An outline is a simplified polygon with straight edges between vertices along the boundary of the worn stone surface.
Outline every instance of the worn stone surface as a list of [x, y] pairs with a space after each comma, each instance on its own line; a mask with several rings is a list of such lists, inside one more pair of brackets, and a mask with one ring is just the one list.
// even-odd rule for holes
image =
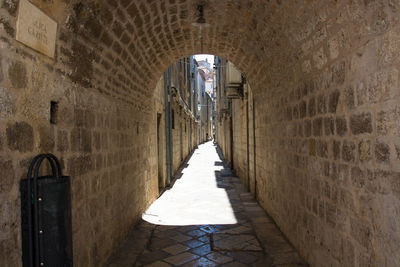
[[[362, 266], [367, 265], [398, 266], [400, 259], [393, 249], [397, 249], [400, 236], [394, 229], [388, 226], [390, 219], [384, 218], [377, 224], [375, 218], [388, 211], [388, 204], [397, 215], [400, 205], [396, 196], [395, 184], [387, 175], [397, 177], [400, 170], [398, 156], [398, 123], [399, 119], [398, 62], [392, 51], [399, 51], [398, 41], [400, 35], [396, 25], [399, 5], [391, 5], [384, 1], [334, 4], [328, 1], [320, 5], [315, 2], [299, 7], [296, 18], [305, 18], [291, 22], [287, 7], [283, 2], [272, 16], [287, 22], [279, 31], [289, 33], [289, 39], [268, 30], [266, 36], [279, 41], [279, 46], [269, 46], [271, 57], [269, 63], [275, 71], [262, 71], [268, 78], [263, 86], [252, 86], [255, 96], [256, 124], [256, 169], [257, 197], [262, 206], [268, 211], [286, 235], [312, 266]], [[247, 144], [245, 99], [232, 101], [232, 117], [222, 121], [220, 145], [228, 159], [231, 152], [229, 146], [229, 128], [230, 120], [234, 121], [233, 168], [243, 181], [247, 183], [250, 169], [250, 182], [254, 183], [252, 172], [253, 165], [247, 163], [247, 148], [252, 138], [252, 118], [249, 118], [250, 140]], [[280, 54], [283, 50], [296, 56], [291, 59]], [[384, 16], [378, 19], [377, 12], [383, 12]], [[319, 118], [322, 118], [322, 132], [320, 128]], [[383, 245], [370, 246], [376, 242]]]
[[0, 86], [0, 117], [8, 117], [13, 115], [16, 111], [16, 98], [15, 94], [11, 91], [5, 88], [1, 88]]
[[[400, 7], [396, 1], [310, 1], [306, 3], [287, 1], [207, 1], [204, 12], [210, 27], [200, 30], [190, 25], [197, 19], [196, 1], [94, 1], [31, 1], [59, 23], [54, 61], [15, 41], [18, 1], [2, 0], [1, 4], [0, 27], [0, 49], [3, 78], [0, 87], [11, 93], [7, 101], [0, 100], [0, 137], [3, 141], [0, 156], [5, 162], [12, 161], [16, 178], [24, 177], [26, 162], [41, 150], [39, 127], [49, 122], [49, 101], [59, 101], [60, 119], [54, 130], [54, 152], [65, 161], [65, 172], [74, 174], [73, 195], [74, 238], [75, 263], [80, 266], [99, 266], [157, 194], [156, 150], [156, 112], [154, 92], [160, 77], [167, 67], [181, 57], [197, 53], [213, 53], [230, 60], [245, 74], [254, 94], [256, 121], [256, 176], [250, 169], [250, 189], [293, 244], [312, 266], [326, 265], [359, 266], [400, 266], [398, 222], [392, 219], [398, 217], [400, 204], [397, 177], [400, 170], [397, 149], [399, 145], [398, 78], [400, 33], [398, 20]], [[11, 205], [11, 215], [7, 221], [7, 232], [0, 233], [0, 266], [21, 266], [17, 178], [10, 192], [0, 192], [0, 198]], [[231, 121], [236, 121], [235, 143], [230, 147], [231, 135], [227, 135], [223, 152], [243, 180], [248, 180], [246, 141], [245, 120], [233, 120], [227, 117], [220, 130], [229, 133]], [[351, 179], [340, 179], [336, 171], [375, 168], [366, 186], [349, 184]], [[362, 125], [352, 128], [352, 117], [367, 113], [371, 114]], [[344, 190], [354, 203], [353, 210], [338, 198]], [[10, 136], [17, 124], [28, 123], [27, 132]], [[313, 130], [318, 118], [323, 118], [323, 136]], [[339, 117], [346, 121], [347, 131], [338, 131], [336, 122]], [[361, 139], [370, 141], [370, 160], [365, 160], [368, 145], [358, 146]], [[82, 120], [74, 115], [75, 110], [93, 113]], [[321, 195], [321, 185], [328, 183], [330, 194]], [[79, 128], [79, 135], [71, 135], [74, 128]], [[324, 143], [328, 143], [327, 158], [324, 150]], [[364, 222], [362, 230], [356, 220]], [[375, 246], [364, 246], [368, 240]], [[243, 110], [244, 103], [235, 103]]]
[[199, 146], [185, 165], [180, 168], [176, 176], [178, 178], [171, 189], [165, 192], [143, 215], [144, 221], [130, 233], [123, 245], [119, 248], [111, 258], [107, 266], [240, 266], [279, 266], [279, 264], [292, 264], [296, 266], [307, 266], [295, 250], [284, 237], [268, 215], [264, 212], [227, 165], [221, 154], [212, 142], [208, 142]]
[[33, 130], [32, 126], [25, 122], [16, 122], [18, 123], [11, 124], [7, 124], [6, 133], [7, 138], [7, 142], [9, 149], [13, 150], [17, 150], [21, 152], [26, 152], [31, 151], [33, 150], [34, 142], [34, 137]]
[[15, 88], [22, 88], [26, 87], [27, 83], [27, 72], [26, 67], [24, 63], [19, 61], [14, 61], [16, 62], [11, 62], [8, 68], [8, 77], [10, 81], [12, 86]]

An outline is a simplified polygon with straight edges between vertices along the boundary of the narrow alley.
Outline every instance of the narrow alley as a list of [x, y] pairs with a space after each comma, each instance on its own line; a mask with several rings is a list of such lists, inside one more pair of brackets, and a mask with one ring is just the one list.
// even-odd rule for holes
[[400, 0], [309, 0], [305, 1], [255, 0], [0, 0], [0, 266], [23, 267], [58, 266], [73, 267], [136, 266], [224, 266], [397, 267], [400, 263]]
[[269, 217], [248, 192], [226, 163], [216, 145], [210, 141], [199, 146], [180, 168], [173, 186], [162, 194], [143, 215], [143, 219], [129, 235], [127, 240], [116, 252], [109, 263], [109, 267], [140, 266], [151, 266], [155, 267], [174, 266], [291, 266], [307, 266], [300, 258], [297, 253], [284, 237]]

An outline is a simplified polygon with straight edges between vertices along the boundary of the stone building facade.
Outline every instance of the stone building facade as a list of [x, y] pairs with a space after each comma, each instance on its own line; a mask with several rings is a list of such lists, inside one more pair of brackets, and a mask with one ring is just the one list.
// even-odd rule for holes
[[201, 126], [201, 130], [199, 132], [201, 142], [209, 140], [212, 136], [212, 112], [213, 100], [208, 91], [207, 93], [206, 86], [207, 76], [205, 72], [201, 69], [199, 69], [197, 78], [198, 80], [198, 116], [199, 122]]
[[226, 73], [230, 67], [227, 60], [219, 57], [215, 57], [216, 77], [216, 122], [216, 141], [221, 148], [227, 160], [245, 185], [252, 194], [256, 197], [256, 187], [255, 172], [256, 168], [255, 155], [256, 150], [255, 145], [255, 119], [254, 100], [251, 88], [245, 77], [242, 77], [234, 92], [229, 92], [229, 83]]
[[[54, 57], [48, 57], [16, 40], [20, 0], [0, 0], [0, 252], [0, 266], [21, 266], [20, 206], [19, 185], [33, 156], [42, 152], [51, 152], [60, 157], [65, 174], [72, 176], [72, 204], [74, 259], [77, 266], [101, 266], [159, 193], [157, 134], [157, 94], [157, 84], [166, 69], [178, 59], [198, 53], [216, 54], [234, 63], [245, 76], [253, 94], [249, 102], [249, 120], [242, 119], [248, 104], [235, 99], [231, 114], [222, 115], [226, 123], [217, 124], [225, 134], [217, 137], [226, 157], [246, 181], [251, 159], [251, 130], [247, 141], [247, 129], [255, 128], [255, 176], [250, 179], [250, 190], [254, 180], [258, 200], [303, 257], [312, 266], [400, 266], [400, 164], [399, 105], [400, 2], [388, 0], [362, 1], [308, 1], [231, 1], [227, 0], [205, 1], [204, 11], [209, 27], [200, 29], [191, 26], [198, 16], [195, 0], [169, 1], [140, 0], [30, 1], [58, 23]], [[255, 115], [255, 125], [251, 124], [252, 108]]]

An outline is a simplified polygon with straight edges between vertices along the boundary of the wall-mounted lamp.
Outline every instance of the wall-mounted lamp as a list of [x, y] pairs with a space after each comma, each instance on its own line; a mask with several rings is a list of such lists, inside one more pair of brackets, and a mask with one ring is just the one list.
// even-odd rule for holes
[[204, 9], [203, 5], [199, 5], [198, 4], [197, 9], [199, 13], [199, 16], [196, 21], [192, 23], [192, 26], [199, 27], [200, 29], [211, 26], [209, 25], [211, 24], [206, 23], [206, 21], [204, 17]]

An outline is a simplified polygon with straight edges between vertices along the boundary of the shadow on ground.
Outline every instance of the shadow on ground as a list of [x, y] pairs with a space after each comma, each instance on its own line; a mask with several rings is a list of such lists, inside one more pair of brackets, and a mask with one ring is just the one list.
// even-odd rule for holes
[[[240, 180], [228, 166], [219, 148], [210, 142], [203, 145], [213, 146], [212, 152], [218, 154], [218, 160], [214, 161], [214, 166], [222, 166], [219, 170], [214, 170], [216, 189], [209, 190], [225, 190], [236, 222], [229, 224], [197, 224], [193, 223], [186, 225], [159, 225], [142, 220], [128, 235], [126, 240], [110, 259], [108, 266], [209, 266], [308, 266], [300, 258], [297, 253], [276, 226], [272, 220], [245, 189]], [[172, 184], [174, 187], [178, 179], [191, 179], [185, 174], [185, 170], [191, 165], [191, 157], [187, 158], [178, 171]], [[195, 206], [199, 203], [194, 202], [185, 204]], [[204, 198], [208, 198], [208, 193], [204, 192]]]

